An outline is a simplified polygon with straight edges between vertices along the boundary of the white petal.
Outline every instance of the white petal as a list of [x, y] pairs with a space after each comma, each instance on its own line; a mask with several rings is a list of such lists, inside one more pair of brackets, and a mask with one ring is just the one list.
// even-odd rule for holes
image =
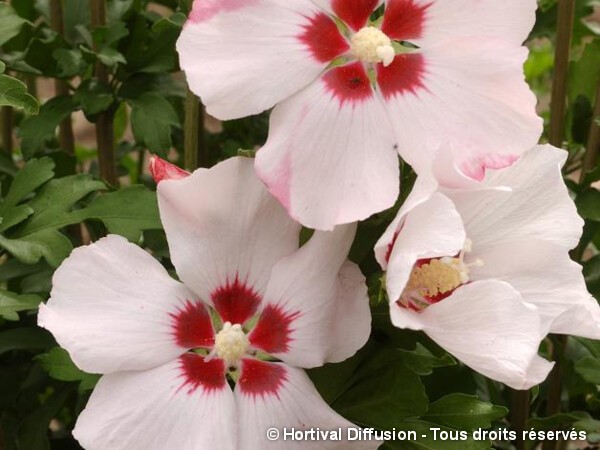
[[[402, 86], [384, 80], [392, 80], [403, 74], [393, 73], [407, 69], [401, 64], [394, 64], [385, 69], [380, 69], [379, 84], [386, 99], [386, 104], [393, 122], [404, 126], [396, 127], [400, 154], [419, 174], [429, 170], [434, 160], [435, 152], [441, 148], [457, 148], [453, 157], [459, 170], [471, 178], [480, 180], [484, 177], [486, 169], [506, 167], [527, 149], [536, 144], [542, 131], [542, 121], [536, 114], [536, 98], [525, 81], [522, 67], [527, 55], [527, 49], [515, 46], [509, 46], [502, 42], [475, 39], [450, 41], [434, 47], [421, 49], [419, 53], [396, 57], [411, 60], [422, 57], [422, 69], [411, 68], [414, 77], [422, 77], [418, 83], [413, 81], [409, 91], [398, 91]], [[380, 75], [389, 72], [386, 78]]]
[[[51, 331], [60, 345], [68, 351], [78, 367], [90, 373], [106, 373], [123, 370], [140, 370], [157, 366], [175, 358], [188, 349], [176, 343], [173, 314], [186, 307], [186, 302], [196, 302], [196, 297], [180, 283], [172, 279], [161, 265], [145, 251], [118, 235], [111, 235], [91, 245], [74, 250], [54, 274], [51, 297], [47, 304], [41, 306], [38, 319], [39, 325]], [[205, 331], [212, 335], [212, 328]]]
[[190, 18], [184, 27], [177, 44], [181, 67], [185, 71], [190, 88], [200, 96], [210, 114], [222, 120], [227, 120], [259, 113], [272, 107], [282, 100], [292, 95], [317, 78], [330, 61], [320, 61], [312, 57], [310, 50], [300, 37], [305, 33], [312, 17], [319, 13], [319, 9], [309, 0], [202, 0], [196, 0]]
[[436, 343], [455, 356], [464, 364], [490, 378], [502, 382], [515, 389], [527, 389], [542, 382], [552, 368], [552, 364], [539, 357], [536, 352], [543, 337], [539, 316], [535, 307], [524, 302], [520, 294], [507, 283], [496, 281], [475, 281], [458, 289], [449, 297], [423, 311], [421, 315], [424, 330]]
[[256, 167], [258, 175], [267, 185], [271, 193], [285, 205], [290, 215], [307, 227], [318, 229], [330, 230], [337, 224], [349, 223], [364, 219], [393, 205], [398, 195], [399, 175], [398, 160], [392, 128], [379, 97], [373, 92], [368, 93], [370, 86], [365, 74], [358, 73], [356, 79], [364, 83], [364, 97], [358, 100], [343, 98], [344, 93], [332, 91], [323, 79], [314, 83], [295, 96], [277, 105], [271, 116], [269, 137], [264, 147], [257, 152]]
[[471, 273], [473, 279], [495, 279], [505, 281], [519, 291], [525, 301], [537, 306], [542, 322], [543, 333], [562, 333], [600, 339], [600, 308], [597, 302], [587, 291], [581, 267], [570, 259], [567, 250], [552, 243], [536, 240], [516, 241], [489, 247], [479, 252], [476, 243], [467, 258], [477, 258], [483, 260], [483, 266], [473, 267]]
[[181, 280], [207, 302], [211, 302], [219, 288], [230, 286], [238, 279], [240, 285], [255, 292], [259, 295], [263, 293], [271, 270], [275, 263], [298, 248], [299, 225], [292, 221], [276, 200], [270, 196], [264, 186], [255, 175], [252, 159], [236, 157], [225, 161], [208, 170], [198, 170], [186, 179], [162, 181], [158, 187], [158, 199], [162, 222], [166, 232], [173, 263]]
[[[323, 430], [334, 430], [342, 429], [342, 437], [346, 437], [346, 429], [355, 426], [331, 409], [320, 396], [304, 371], [281, 364], [268, 364], [284, 377], [277, 380], [279, 384], [276, 391], [262, 394], [246, 390], [243, 382], [238, 383], [235, 392], [239, 413], [240, 428], [239, 433], [239, 450], [275, 449], [279, 450], [291, 448], [308, 449], [377, 449], [380, 442], [342, 441], [329, 440], [299, 441], [283, 440], [283, 429], [306, 430], [312, 428]], [[266, 433], [269, 428], [276, 428], [282, 433], [280, 439], [270, 442], [266, 437]]]
[[395, 241], [389, 258], [386, 275], [386, 288], [391, 302], [399, 300], [416, 262], [421, 259], [449, 256], [454, 256], [463, 248], [466, 237], [462, 220], [451, 201], [441, 193], [434, 193], [427, 201], [418, 205], [406, 215], [402, 226]]
[[409, 195], [405, 200], [395, 218], [375, 245], [375, 256], [382, 269], [386, 270], [389, 257], [391, 253], [392, 246], [407, 214], [419, 205], [427, 201], [437, 189], [438, 185], [435, 179], [427, 174], [423, 174], [418, 177]]
[[[249, 337], [253, 345], [293, 366], [304, 367], [319, 366], [331, 359], [338, 361], [351, 356], [365, 343], [369, 335], [370, 316], [368, 307], [356, 305], [362, 301], [368, 306], [368, 298], [364, 289], [364, 279], [359, 280], [353, 269], [343, 268], [356, 229], [355, 225], [338, 226], [333, 232], [318, 232], [296, 253], [280, 261], [274, 268], [265, 295], [265, 300], [259, 321]], [[336, 315], [344, 303], [348, 305], [347, 313], [352, 315], [351, 321], [356, 324], [352, 331], [358, 334], [341, 348], [335, 348], [339, 343], [339, 329], [334, 324], [339, 319]], [[345, 280], [339, 280], [340, 272], [342, 277], [353, 277]], [[346, 290], [346, 296], [339, 295]]]
[[500, 2], [496, 0], [481, 0], [477, 1], [467, 0], [417, 0], [416, 3], [422, 5], [431, 4], [427, 7], [422, 36], [414, 41], [420, 46], [425, 46], [439, 43], [455, 38], [471, 38], [477, 40], [484, 38], [498, 38], [515, 45], [520, 45], [528, 36], [535, 22], [535, 13], [538, 3], [534, 0], [508, 0]]
[[[530, 150], [517, 162], [509, 168], [491, 173], [482, 185], [487, 188], [496, 190], [488, 193], [469, 190], [447, 193], [454, 201], [465, 221], [468, 237], [481, 247], [519, 239], [537, 239], [552, 242], [567, 249], [576, 247], [582, 232], [583, 221], [578, 215], [574, 204], [563, 181], [560, 169], [566, 157], [566, 152], [550, 146], [539, 146]], [[509, 188], [511, 192], [498, 192], [499, 187]]]
[[202, 449], [231, 450], [236, 449], [236, 412], [234, 396], [223, 375], [224, 387], [217, 389], [209, 389], [201, 386], [194, 389], [186, 386], [178, 360], [148, 371], [115, 373], [102, 377], [95, 389], [85, 409], [79, 417], [73, 435], [86, 450], [129, 450]]

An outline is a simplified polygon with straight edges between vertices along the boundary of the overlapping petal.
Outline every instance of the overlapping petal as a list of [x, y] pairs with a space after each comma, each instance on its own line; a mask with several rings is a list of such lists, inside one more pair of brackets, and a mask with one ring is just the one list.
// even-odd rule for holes
[[[306, 430], [311, 428], [335, 431], [342, 427], [344, 438], [346, 434], [346, 429], [354, 426], [331, 409], [320, 396], [304, 371], [278, 363], [262, 363], [256, 367], [242, 367], [242, 375], [235, 391], [235, 395], [239, 410], [239, 450], [295, 448], [308, 449], [332, 449], [336, 448], [361, 449], [376, 449], [380, 443], [375, 441], [319, 440], [293, 441], [282, 442], [282, 437], [276, 441], [267, 441], [265, 432], [272, 427], [281, 430], [285, 429]], [[243, 371], [249, 369], [260, 370], [265, 377], [275, 377], [269, 381], [269, 386], [275, 385], [274, 380], [279, 380], [275, 391], [261, 393], [249, 388], [244, 380]]]
[[[253, 345], [295, 367], [315, 367], [330, 361], [340, 361], [353, 355], [368, 339], [370, 328], [370, 318], [368, 312], [368, 299], [364, 286], [364, 280], [355, 267], [345, 261], [355, 233], [356, 225], [346, 225], [329, 232], [318, 232], [297, 252], [281, 261], [273, 268], [272, 275], [265, 293], [260, 319], [249, 338]], [[338, 326], [352, 322], [352, 333], [356, 334], [350, 341], [340, 345], [343, 334]], [[341, 309], [348, 315], [340, 324], [334, 324], [338, 319], [335, 314]]]
[[[453, 156], [458, 168], [470, 178], [482, 180], [487, 169], [497, 169], [509, 165], [526, 150], [535, 145], [542, 131], [542, 120], [535, 114], [536, 98], [525, 82], [522, 67], [527, 55], [527, 49], [508, 45], [502, 41], [479, 41], [471, 39], [463, 39], [421, 49], [418, 55], [422, 60], [420, 68], [411, 68], [412, 72], [419, 71], [419, 79], [396, 83], [405, 75], [387, 72], [405, 71], [405, 67], [394, 64], [379, 71], [379, 83], [393, 124], [404, 124], [395, 127], [400, 153], [419, 174], [431, 170], [436, 151], [455, 145], [458, 150]], [[414, 87], [406, 90], [406, 84]]]
[[471, 368], [491, 378], [502, 382], [516, 389], [527, 389], [544, 381], [553, 365], [537, 355], [538, 346], [543, 337], [539, 315], [535, 307], [524, 302], [519, 292], [505, 282], [495, 281], [477, 281], [458, 288], [448, 299], [430, 306], [420, 313], [410, 311], [395, 304], [391, 304], [391, 317], [394, 324], [404, 328], [408, 322], [416, 324], [438, 344]]
[[253, 294], [260, 296], [264, 291], [271, 270], [275, 263], [297, 249], [300, 226], [289, 218], [284, 208], [269, 194], [254, 173], [252, 159], [237, 157], [223, 162], [209, 170], [198, 170], [186, 179], [162, 181], [158, 187], [158, 199], [162, 223], [166, 232], [173, 263], [181, 280], [204, 300], [212, 304], [223, 289], [245, 291], [250, 302]]
[[220, 382], [215, 383], [214, 374], [193, 371], [196, 384], [190, 384], [180, 361], [176, 360], [162, 366], [143, 372], [120, 372], [104, 376], [95, 388], [85, 409], [80, 415], [73, 433], [82, 446], [88, 450], [134, 450], [199, 449], [231, 450], [237, 447], [236, 407], [233, 393], [225, 381], [224, 371], [220, 372]]
[[268, 140], [263, 148], [257, 152], [256, 169], [259, 176], [267, 185], [270, 191], [286, 208], [292, 217], [309, 227], [327, 230], [338, 224], [354, 222], [393, 205], [398, 195], [399, 183], [398, 157], [393, 129], [379, 97], [372, 89], [362, 66], [353, 64], [334, 70], [293, 97], [279, 104], [272, 113]]
[[[59, 344], [67, 350], [78, 367], [90, 373], [108, 373], [116, 371], [149, 369], [175, 359], [188, 349], [178, 343], [174, 327], [174, 315], [188, 304], [194, 304], [202, 311], [204, 307], [193, 293], [171, 278], [165, 269], [149, 254], [120, 236], [111, 235], [93, 244], [75, 250], [55, 272], [50, 300], [40, 307], [38, 324], [52, 332]], [[209, 323], [197, 322], [196, 326], [205, 336], [211, 336], [212, 330]]]
[[[199, 95], [210, 114], [223, 120], [227, 120], [260, 113], [300, 90], [318, 77], [329, 61], [323, 61], [313, 57], [306, 42], [301, 39], [314, 18], [323, 13], [309, 0], [203, 0], [194, 2], [194, 7], [177, 43], [181, 67], [185, 71], [190, 88]], [[323, 47], [331, 44], [332, 36], [326, 34], [314, 42], [314, 46]], [[329, 29], [336, 32], [335, 24], [331, 21]]]

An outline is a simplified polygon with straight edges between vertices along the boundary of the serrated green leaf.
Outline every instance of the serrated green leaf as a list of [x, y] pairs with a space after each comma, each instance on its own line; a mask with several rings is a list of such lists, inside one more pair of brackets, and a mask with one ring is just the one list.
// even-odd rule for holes
[[79, 369], [73, 362], [67, 351], [59, 347], [55, 347], [45, 354], [39, 355], [35, 358], [48, 373], [51, 377], [61, 381], [72, 382], [80, 382], [80, 391], [84, 391], [93, 389], [101, 375], [87, 373]]
[[0, 46], [3, 45], [11, 39], [19, 34], [20, 30], [27, 21], [19, 16], [12, 7], [12, 6], [6, 3], [0, 3]]
[[0, 232], [3, 232], [27, 219], [27, 218], [33, 214], [33, 210], [26, 205], [18, 205], [20, 206], [8, 207], [2, 209], [2, 214], [0, 218]]
[[54, 170], [55, 164], [48, 156], [40, 159], [32, 159], [17, 173], [4, 200], [2, 207], [9, 206], [14, 206], [23, 200], [36, 189], [51, 179], [54, 175]]
[[5, 105], [10, 106], [24, 110], [26, 114], [34, 115], [39, 113], [39, 105], [36, 99], [27, 92], [27, 86], [19, 80], [4, 74], [0, 74], [0, 105]]
[[146, 93], [134, 99], [129, 99], [128, 102], [132, 108], [131, 117], [132, 130], [137, 141], [144, 144], [150, 151], [161, 155], [165, 155], [172, 145], [171, 134], [171, 127], [179, 127], [180, 123], [176, 112], [173, 107], [169, 102], [159, 95], [154, 93]]
[[74, 100], [80, 104], [83, 111], [86, 115], [89, 118], [109, 109], [115, 100], [114, 94], [109, 86], [101, 83], [96, 80], [85, 80], [78, 88], [74, 95]]
[[26, 158], [29, 158], [42, 147], [45, 141], [54, 137], [56, 129], [59, 123], [71, 115], [74, 111], [78, 109], [78, 106], [71, 96], [59, 96], [51, 99], [42, 106], [38, 115], [27, 119], [22, 122], [19, 132], [22, 142], [22, 150]]
[[492, 427], [492, 422], [505, 416], [509, 412], [506, 408], [481, 401], [476, 397], [457, 393], [448, 395], [430, 404], [427, 414], [422, 418], [431, 422], [451, 428], [462, 430], [474, 430], [478, 428], [482, 428], [486, 429]]
[[68, 256], [72, 249], [72, 245], [69, 239], [57, 230], [52, 229], [48, 229], [29, 234], [18, 238], [7, 238], [0, 235], [0, 246], [9, 252], [20, 261], [27, 264], [35, 264], [43, 257], [53, 267], [58, 267], [63, 260]]
[[0, 290], [0, 317], [13, 321], [18, 319], [18, 312], [32, 310], [36, 310], [42, 301], [42, 298], [36, 295], [20, 295], [16, 293], [4, 290]]
[[100, 50], [97, 54], [98, 59], [105, 65], [109, 67], [114, 66], [118, 64], [126, 64], [125, 57], [121, 53], [114, 49], [109, 47], [107, 47]]

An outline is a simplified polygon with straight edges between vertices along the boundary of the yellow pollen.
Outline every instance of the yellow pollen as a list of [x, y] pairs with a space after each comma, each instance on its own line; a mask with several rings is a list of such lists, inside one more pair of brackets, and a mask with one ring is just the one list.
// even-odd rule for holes
[[215, 338], [214, 353], [219, 357], [223, 359], [228, 366], [236, 366], [240, 359], [248, 350], [250, 343], [240, 324], [236, 324], [232, 325], [230, 322], [226, 322]]
[[395, 51], [392, 45], [392, 42], [388, 36], [379, 29], [371, 26], [363, 28], [353, 35], [351, 39], [351, 52], [355, 57], [364, 62], [375, 63], [382, 63], [387, 67], [393, 62], [395, 55]]
[[422, 296], [432, 297], [450, 292], [468, 281], [468, 273], [461, 259], [457, 258], [445, 258], [441, 259], [433, 259], [428, 263], [414, 268], [406, 288], [406, 292], [419, 292]]

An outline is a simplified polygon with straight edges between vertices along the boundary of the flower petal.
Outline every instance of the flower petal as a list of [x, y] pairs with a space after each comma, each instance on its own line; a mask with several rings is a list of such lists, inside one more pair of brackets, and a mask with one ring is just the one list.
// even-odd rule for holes
[[[521, 159], [509, 168], [491, 173], [482, 185], [488, 192], [470, 190], [446, 192], [454, 201], [466, 224], [468, 237], [478, 246], [495, 245], [508, 241], [534, 239], [549, 241], [569, 250], [577, 245], [582, 232], [583, 220], [578, 216], [576, 208], [563, 181], [560, 169], [566, 158], [566, 152], [547, 145], [536, 147], [525, 153]], [[499, 188], [508, 188], [511, 192], [500, 192]]]
[[417, 205], [407, 213], [394, 241], [387, 266], [386, 279], [386, 287], [390, 301], [394, 302], [398, 301], [409, 279], [415, 263], [421, 259], [449, 256], [454, 256], [463, 248], [466, 237], [462, 220], [451, 201], [442, 194], [436, 192], [426, 201]]
[[330, 0], [332, 10], [336, 16], [346, 23], [349, 27], [355, 31], [359, 30], [366, 25], [366, 23], [373, 11], [381, 4], [381, 0]]
[[[490, 378], [502, 382], [515, 389], [527, 389], [542, 382], [552, 368], [552, 364], [537, 355], [538, 346], [543, 338], [543, 334], [540, 328], [540, 318], [535, 307], [524, 302], [519, 293], [507, 283], [496, 281], [476, 281], [459, 288], [449, 297], [427, 308], [422, 313], [408, 312], [418, 317], [426, 334], [447, 351], [455, 356], [464, 364]], [[401, 307], [393, 303], [391, 310], [392, 321], [396, 323], [397, 315]]]
[[254, 173], [252, 159], [237, 157], [225, 161], [208, 170], [198, 170], [186, 179], [162, 181], [158, 187], [158, 198], [161, 217], [166, 232], [173, 263], [181, 280], [204, 300], [214, 305], [222, 315], [229, 314], [242, 322], [256, 311], [273, 265], [283, 257], [295, 251], [298, 247], [299, 225], [292, 221], [276, 200], [272, 198]]
[[587, 291], [581, 267], [570, 259], [566, 249], [549, 242], [528, 239], [510, 242], [490, 247], [480, 252], [476, 244], [468, 258], [480, 258], [483, 262], [483, 266], [471, 268], [472, 279], [493, 279], [505, 281], [519, 291], [525, 301], [538, 307], [544, 333], [561, 333], [600, 339], [600, 308], [597, 302]]
[[[244, 450], [293, 448], [310, 449], [376, 449], [381, 442], [349, 441], [345, 439], [347, 427], [356, 428], [352, 424], [330, 408], [320, 396], [304, 371], [278, 363], [269, 363], [253, 360], [244, 360], [240, 379], [235, 391], [239, 414], [239, 450]], [[283, 435], [276, 441], [268, 441], [265, 434], [269, 428], [275, 428], [282, 433], [284, 429], [306, 430], [313, 428], [323, 430], [335, 430], [342, 429], [342, 441], [324, 440], [283, 441]], [[256, 389], [265, 381], [267, 389]]]
[[[95, 389], [85, 409], [80, 415], [73, 433], [75, 437], [84, 448], [91, 450], [109, 449], [114, 450], [144, 449], [149, 450], [209, 448], [219, 450], [230, 450], [236, 447], [236, 411], [233, 393], [225, 381], [224, 366], [201, 371], [196, 367], [194, 373], [194, 381], [191, 385], [185, 373], [182, 362], [177, 360], [151, 370], [139, 372], [120, 372], [102, 377]], [[202, 360], [197, 354], [185, 357]], [[215, 383], [214, 379], [220, 379], [222, 384]]]
[[337, 224], [350, 223], [392, 206], [398, 195], [398, 160], [392, 128], [378, 96], [371, 88], [367, 75], [359, 62], [336, 68], [295, 96], [277, 106], [272, 113], [269, 137], [264, 147], [257, 152], [256, 167], [258, 175], [267, 185], [271, 193], [281, 201], [292, 217], [311, 228], [330, 230]]
[[[78, 367], [90, 373], [106, 373], [125, 370], [142, 370], [158, 366], [179, 356], [188, 349], [187, 344], [212, 339], [213, 331], [205, 309], [195, 296], [180, 283], [172, 279], [158, 261], [137, 246], [116, 235], [111, 235], [88, 246], [75, 249], [54, 274], [51, 297], [47, 304], [41, 306], [38, 318], [39, 325], [51, 331], [60, 345], [68, 351]], [[193, 335], [188, 335], [177, 323], [177, 315], [189, 306], [194, 310], [198, 319]]]
[[380, 68], [378, 76], [379, 84], [386, 101], [386, 106], [394, 123], [407, 124], [397, 129], [400, 155], [420, 173], [430, 170], [439, 147], [457, 147], [456, 164], [461, 171], [471, 178], [481, 180], [485, 175], [486, 169], [497, 169], [510, 164], [527, 149], [536, 144], [542, 130], [542, 120], [535, 114], [536, 98], [529, 88], [524, 79], [522, 66], [527, 54], [526, 48], [505, 45], [502, 41], [462, 40], [422, 49], [407, 56], [401, 55], [396, 58], [422, 58], [417, 66], [411, 62], [409, 76], [405, 73], [400, 77], [386, 73], [400, 70], [409, 63], [404, 63], [397, 68], [396, 62], [387, 68]]
[[[368, 308], [357, 306], [361, 301], [368, 304], [363, 281], [358, 279], [355, 268], [349, 269], [344, 264], [355, 233], [355, 225], [339, 226], [333, 232], [316, 232], [310, 240], [294, 254], [280, 261], [274, 268], [265, 295], [265, 300], [259, 321], [249, 336], [251, 344], [295, 367], [315, 367], [331, 360], [345, 359], [357, 351], [368, 340], [370, 319]], [[338, 319], [335, 315], [342, 305], [348, 305], [347, 314], [352, 316], [354, 338], [339, 349], [339, 329], [334, 325]]]
[[[425, 17], [421, 35], [417, 36], [414, 42], [418, 45], [423, 47], [440, 43], [456, 38], [471, 38], [478, 41], [484, 38], [499, 38], [513, 45], [521, 45], [528, 36], [535, 22], [535, 14], [538, 3], [534, 0], [509, 0], [500, 2], [496, 0], [388, 0], [388, 9], [395, 4], [411, 3], [424, 10]], [[448, 49], [452, 48], [449, 44], [445, 44]]]
[[309, 0], [299, 0], [292, 2], [285, 0], [195, 0], [193, 9], [177, 43], [181, 67], [185, 71], [190, 88], [200, 96], [210, 114], [222, 120], [227, 120], [260, 113], [297, 92], [316, 78], [331, 60], [348, 49], [348, 45], [331, 19]]

